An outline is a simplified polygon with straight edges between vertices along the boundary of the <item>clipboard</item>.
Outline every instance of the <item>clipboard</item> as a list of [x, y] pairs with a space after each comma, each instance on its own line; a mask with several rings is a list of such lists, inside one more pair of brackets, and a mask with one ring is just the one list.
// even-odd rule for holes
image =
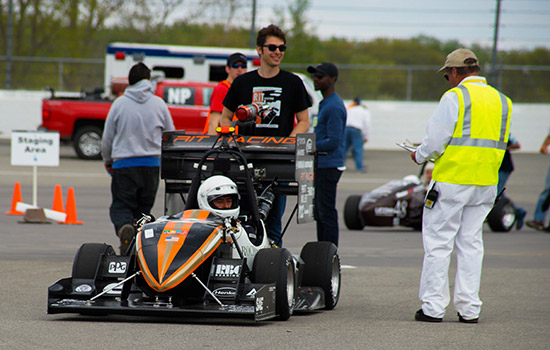
[[409, 146], [404, 143], [396, 143], [396, 145], [405, 150], [412, 153], [412, 152], [416, 151], [416, 148], [411, 146]]

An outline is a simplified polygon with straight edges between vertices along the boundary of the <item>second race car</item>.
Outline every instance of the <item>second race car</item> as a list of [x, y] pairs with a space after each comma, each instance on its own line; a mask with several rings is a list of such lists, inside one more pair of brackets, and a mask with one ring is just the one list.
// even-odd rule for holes
[[[401, 179], [391, 181], [373, 190], [362, 195], [352, 195], [347, 198], [344, 207], [344, 221], [347, 228], [351, 230], [361, 230], [366, 226], [401, 226], [408, 227], [418, 230], [422, 230], [422, 215], [426, 193], [427, 180], [422, 181], [417, 175], [408, 175]], [[500, 196], [487, 218], [487, 223], [493, 232], [507, 232], [511, 230], [516, 220], [515, 207], [511, 200], [504, 196]]]

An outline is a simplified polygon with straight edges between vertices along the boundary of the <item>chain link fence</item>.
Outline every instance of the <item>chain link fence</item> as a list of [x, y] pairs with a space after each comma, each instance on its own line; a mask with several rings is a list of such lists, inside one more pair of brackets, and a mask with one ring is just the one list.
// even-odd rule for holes
[[[338, 65], [340, 71], [337, 86], [338, 93], [345, 99], [359, 97], [365, 100], [410, 101], [437, 101], [449, 87], [447, 83], [437, 71], [440, 67], [424, 65], [343, 65]], [[9, 83], [11, 89], [39, 90], [50, 87], [61, 91], [90, 91], [103, 86], [104, 72], [104, 59], [49, 58], [32, 57], [11, 57], [11, 75]], [[508, 95], [514, 102], [533, 103], [550, 103], [550, 66], [520, 66], [502, 65], [491, 76], [486, 72], [491, 72], [490, 66], [483, 67], [483, 74], [488, 77], [489, 83]], [[7, 58], [0, 56], [0, 82], [7, 82], [6, 70], [8, 65]], [[305, 73], [308, 64], [283, 64], [283, 69]]]

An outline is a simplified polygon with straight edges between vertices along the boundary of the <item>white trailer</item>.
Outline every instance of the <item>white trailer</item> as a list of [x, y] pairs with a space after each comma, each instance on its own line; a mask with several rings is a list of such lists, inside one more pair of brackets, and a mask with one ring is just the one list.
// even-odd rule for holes
[[[127, 76], [130, 69], [134, 64], [141, 61], [151, 68], [153, 74], [157, 74], [170, 79], [181, 79], [198, 82], [217, 82], [226, 78], [225, 66], [228, 57], [238, 51], [247, 57], [248, 70], [258, 68], [260, 64], [260, 59], [255, 49], [167, 45], [132, 43], [116, 42], [108, 45], [106, 50], [105, 69], [105, 92], [110, 96], [116, 96], [120, 91], [113, 92], [118, 82], [127, 82]], [[310, 110], [310, 118], [318, 114], [318, 105], [322, 97], [319, 92], [314, 91], [313, 84], [310, 78], [302, 74], [297, 74], [303, 80], [307, 90], [312, 99], [313, 106]]]

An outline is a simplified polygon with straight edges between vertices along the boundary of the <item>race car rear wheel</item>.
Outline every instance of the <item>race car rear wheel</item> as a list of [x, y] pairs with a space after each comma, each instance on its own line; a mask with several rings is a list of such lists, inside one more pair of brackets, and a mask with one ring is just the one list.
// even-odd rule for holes
[[96, 273], [100, 260], [101, 254], [110, 255], [116, 255], [116, 253], [112, 246], [102, 243], [85, 243], [80, 247], [75, 256], [73, 264], [72, 278], [85, 279], [95, 279]]
[[294, 309], [294, 301], [296, 285], [294, 261], [292, 255], [287, 249], [281, 248], [269, 248], [259, 250], [254, 259], [253, 269], [254, 283], [276, 283], [276, 312], [279, 320], [288, 320], [292, 314]]
[[363, 230], [363, 225], [360, 219], [359, 214], [359, 203], [361, 199], [361, 195], [350, 195], [346, 200], [344, 208], [344, 220], [346, 227], [350, 230]]
[[487, 221], [490, 227], [493, 232], [507, 232], [511, 230], [514, 225], [516, 221], [515, 206], [511, 200], [505, 197], [501, 197], [495, 204], [493, 208], [489, 214], [488, 213]]
[[337, 248], [332, 242], [308, 242], [302, 249], [300, 256], [304, 262], [302, 286], [319, 287], [323, 289], [325, 296], [325, 309], [330, 310], [336, 306], [339, 300], [340, 293], [341, 273], [339, 256], [337, 253]]

